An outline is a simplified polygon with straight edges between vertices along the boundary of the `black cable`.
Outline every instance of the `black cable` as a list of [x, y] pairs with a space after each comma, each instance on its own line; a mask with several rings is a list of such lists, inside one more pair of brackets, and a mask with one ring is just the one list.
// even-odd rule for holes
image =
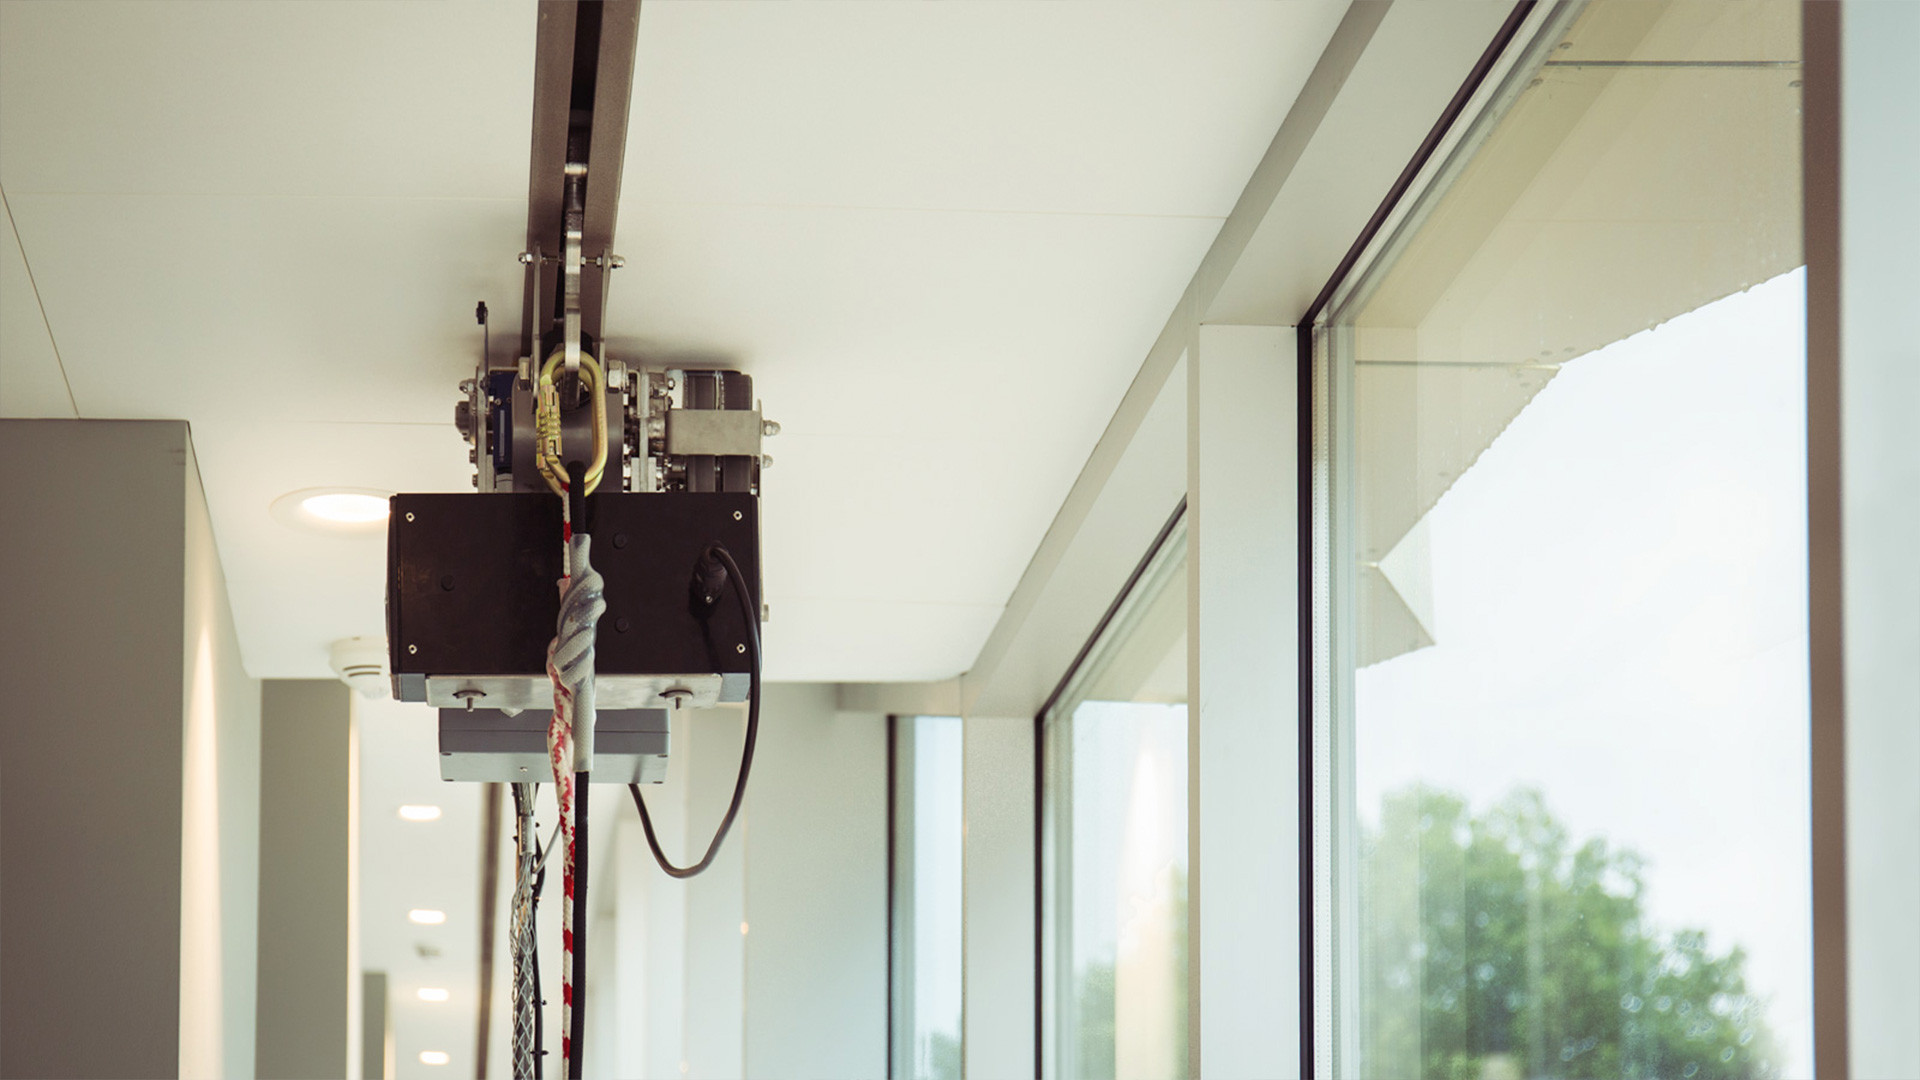
[[574, 816], [574, 893], [572, 899], [572, 948], [571, 1011], [568, 1080], [581, 1080], [584, 1041], [587, 929], [588, 814], [587, 810], [590, 776], [586, 770], [574, 773], [575, 785]]
[[746, 586], [746, 579], [737, 563], [724, 546], [716, 543], [709, 548], [709, 553], [721, 561], [728, 573], [743, 616], [750, 652], [749, 712], [739, 772], [729, 806], [705, 854], [698, 863], [685, 868], [674, 866], [661, 849], [639, 785], [630, 783], [629, 788], [641, 819], [646, 840], [656, 861], [665, 873], [674, 878], [689, 878], [702, 872], [713, 862], [740, 808], [750, 772], [757, 735], [761, 701], [761, 648], [758, 633], [758, 615]]
[[[571, 991], [568, 1057], [568, 1080], [581, 1080], [584, 1043], [587, 932], [588, 836], [588, 807], [590, 800], [590, 772], [582, 770], [574, 772], [573, 894], [572, 898]], [[586, 521], [586, 467], [576, 459], [567, 464], [570, 527], [574, 536], [588, 536]]]

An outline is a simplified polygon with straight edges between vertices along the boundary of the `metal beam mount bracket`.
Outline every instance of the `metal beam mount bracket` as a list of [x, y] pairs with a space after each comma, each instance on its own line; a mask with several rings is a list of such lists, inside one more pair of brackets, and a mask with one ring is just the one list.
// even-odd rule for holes
[[666, 411], [666, 452], [671, 455], [760, 456], [764, 428], [760, 410], [676, 409]]

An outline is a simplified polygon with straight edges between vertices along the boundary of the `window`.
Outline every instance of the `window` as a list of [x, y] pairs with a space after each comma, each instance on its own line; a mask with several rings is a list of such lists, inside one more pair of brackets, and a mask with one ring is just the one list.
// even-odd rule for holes
[[1476, 116], [1335, 303], [1318, 339], [1316, 520], [1320, 710], [1328, 722], [1335, 913], [1331, 963], [1336, 1074], [1347, 1077], [1467, 1078], [1602, 1077], [1722, 1078], [1811, 1075], [1804, 301], [1801, 238], [1798, 5], [1763, 3], [1541, 4]]
[[1184, 527], [1176, 519], [1042, 719], [1045, 789], [1042, 802], [1042, 1042], [1047, 1076], [1063, 1078], [1172, 1078], [1187, 1074], [1187, 595]]
[[961, 1071], [962, 955], [962, 721], [955, 716], [894, 717], [892, 757], [893, 890], [891, 1075], [897, 1080], [959, 1080]]

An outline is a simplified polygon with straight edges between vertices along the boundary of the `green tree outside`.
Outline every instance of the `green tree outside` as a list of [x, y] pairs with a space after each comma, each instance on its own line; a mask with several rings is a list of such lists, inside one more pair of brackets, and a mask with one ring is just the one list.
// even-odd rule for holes
[[[1780, 1075], [1760, 1001], [1746, 989], [1743, 950], [1712, 951], [1703, 930], [1661, 931], [1643, 919], [1643, 859], [1594, 837], [1577, 845], [1536, 791], [1521, 790], [1477, 816], [1462, 797], [1443, 791], [1410, 788], [1386, 797], [1378, 829], [1364, 833], [1361, 846], [1361, 1066], [1341, 1071], [1368, 1080], [1769, 1080]], [[1075, 1073], [1084, 1078], [1115, 1077], [1114, 968], [1106, 962], [1082, 966], [1075, 981]], [[1178, 887], [1179, 970], [1185, 973], [1186, 888], [1183, 874]]]
[[1478, 816], [1457, 794], [1416, 788], [1387, 796], [1378, 828], [1363, 835], [1361, 857], [1361, 1074], [1372, 1080], [1759, 1080], [1777, 1076], [1776, 1057], [1759, 1002], [1746, 988], [1742, 949], [1715, 953], [1699, 929], [1663, 933], [1643, 920], [1643, 859], [1595, 837], [1577, 844], [1535, 791], [1522, 789]]

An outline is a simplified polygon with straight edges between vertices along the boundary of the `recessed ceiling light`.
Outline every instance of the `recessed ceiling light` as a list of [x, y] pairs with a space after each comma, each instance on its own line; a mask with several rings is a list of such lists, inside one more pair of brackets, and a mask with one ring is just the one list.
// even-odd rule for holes
[[417, 995], [420, 1000], [428, 1002], [447, 1002], [450, 997], [450, 992], [444, 988], [434, 988], [424, 987], [417, 990]]
[[373, 495], [348, 492], [338, 492], [307, 496], [301, 500], [301, 508], [306, 512], [327, 521], [351, 524], [363, 524], [385, 519], [388, 515], [388, 501]]
[[398, 815], [404, 820], [412, 822], [429, 822], [437, 820], [441, 817], [442, 811], [439, 806], [429, 805], [403, 805], [398, 808]]
[[449, 1054], [442, 1051], [430, 1051], [421, 1051], [418, 1058], [422, 1064], [438, 1066], [448, 1064], [450, 1060]]
[[424, 925], [438, 925], [446, 922], [446, 915], [444, 911], [433, 909], [411, 909], [408, 914], [409, 919], [414, 923]]
[[270, 506], [271, 515], [286, 525], [304, 530], [338, 534], [356, 534], [377, 533], [383, 530], [388, 514], [390, 493], [375, 489], [348, 487], [326, 487], [296, 490], [275, 499]]

